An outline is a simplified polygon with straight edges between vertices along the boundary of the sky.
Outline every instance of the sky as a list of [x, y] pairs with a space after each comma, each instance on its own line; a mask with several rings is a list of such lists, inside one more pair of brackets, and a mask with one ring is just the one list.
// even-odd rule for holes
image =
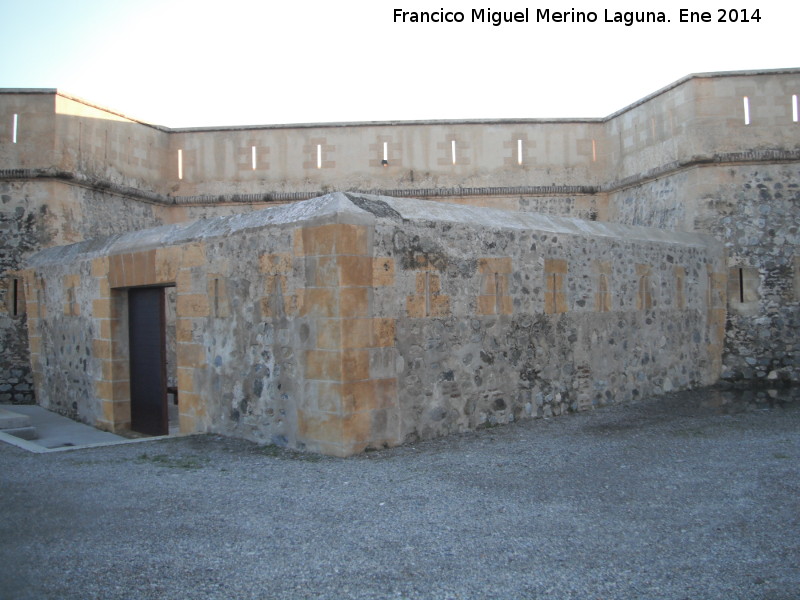
[[[756, 3], [738, 2], [733, 15], [727, 12], [733, 3], [659, 0], [560, 3], [490, 2], [451, 0], [339, 0], [221, 1], [191, 0], [0, 0], [0, 88], [54, 88], [144, 121], [175, 128], [317, 122], [442, 119], [604, 117], [689, 74], [702, 72], [798, 67], [797, 32], [800, 21], [800, 2], [763, 0]], [[462, 12], [465, 19], [459, 23], [417, 23], [394, 21], [394, 11]], [[472, 22], [472, 10], [523, 11], [528, 8], [529, 22], [506, 23]], [[626, 11], [663, 12], [668, 23], [617, 23], [604, 21]], [[680, 23], [680, 8], [707, 13], [711, 22]], [[597, 14], [595, 23], [570, 22], [572, 11]], [[550, 10], [551, 22], [536, 21], [537, 10]], [[553, 12], [566, 12], [567, 22], [552, 22]]]

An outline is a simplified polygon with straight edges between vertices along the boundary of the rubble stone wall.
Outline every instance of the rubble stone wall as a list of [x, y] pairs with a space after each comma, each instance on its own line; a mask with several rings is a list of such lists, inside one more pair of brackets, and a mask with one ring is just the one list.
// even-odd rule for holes
[[375, 196], [334, 194], [317, 199], [252, 213], [145, 230], [44, 250], [32, 257], [24, 276], [32, 361], [41, 405], [110, 430], [130, 428], [126, 289], [138, 286], [174, 286], [177, 381], [181, 430], [214, 432], [341, 456], [364, 450], [527, 418], [551, 416], [644, 395], [712, 383], [719, 374], [725, 307], [725, 267], [722, 247], [710, 237], [522, 213]]
[[800, 323], [800, 298], [795, 291], [799, 281], [796, 268], [800, 248], [800, 163], [788, 162], [781, 164], [708, 166], [697, 167], [610, 194], [608, 212], [610, 220], [637, 225], [652, 224], [666, 229], [696, 231], [709, 234], [722, 241], [727, 251], [727, 266], [729, 270], [728, 303], [723, 378], [734, 380], [765, 381], [800, 381], [800, 347], [797, 334]]

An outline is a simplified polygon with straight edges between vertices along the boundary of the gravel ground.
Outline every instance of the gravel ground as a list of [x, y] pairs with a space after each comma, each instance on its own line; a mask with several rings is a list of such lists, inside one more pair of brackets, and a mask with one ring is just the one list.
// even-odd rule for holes
[[548, 420], [529, 421], [346, 459], [302, 455], [211, 435], [37, 455], [0, 443], [0, 595], [3, 599], [276, 598], [553, 598], [800, 599], [800, 394], [798, 388], [770, 394], [713, 390], [675, 394]]

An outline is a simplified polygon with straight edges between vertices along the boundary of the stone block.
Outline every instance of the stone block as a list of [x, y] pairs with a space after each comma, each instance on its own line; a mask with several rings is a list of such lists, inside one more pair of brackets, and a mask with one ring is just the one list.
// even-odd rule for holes
[[195, 392], [194, 383], [194, 369], [190, 369], [179, 367], [177, 370], [177, 385], [179, 390], [179, 394], [181, 395], [186, 392]]
[[390, 257], [378, 257], [372, 259], [373, 266], [372, 281], [372, 286], [387, 286], [394, 285], [395, 281], [395, 266], [394, 259]]
[[304, 291], [302, 307], [300, 310], [300, 316], [333, 317], [339, 316], [339, 295], [338, 290], [329, 288], [309, 288]]
[[341, 368], [342, 374], [341, 381], [356, 381], [365, 379], [369, 379], [370, 374], [369, 365], [369, 351], [365, 349], [347, 349], [342, 351], [342, 364]]
[[194, 342], [193, 325], [193, 320], [188, 318], [178, 318], [176, 321], [176, 340], [179, 342]]
[[190, 293], [194, 291], [194, 281], [193, 270], [186, 268], [188, 269], [179, 269], [176, 274], [175, 280], [177, 293]]
[[104, 360], [100, 359], [99, 362], [100, 378], [103, 380], [114, 380], [114, 360]]
[[180, 390], [179, 393], [179, 411], [182, 419], [184, 415], [194, 417], [197, 413], [199, 408], [203, 401], [201, 395], [195, 392], [184, 391]]
[[105, 400], [101, 402], [102, 408], [102, 420], [111, 426], [107, 428], [110, 430], [117, 430], [116, 428], [119, 423], [130, 421], [130, 402], [123, 402], [105, 401]]
[[561, 292], [554, 292], [548, 291], [545, 296], [545, 313], [549, 314], [562, 313], [567, 312], [568, 309], [567, 304], [567, 297], [565, 293]]
[[343, 348], [366, 348], [374, 345], [374, 333], [373, 331], [374, 323], [372, 319], [341, 319], [341, 342]]
[[341, 413], [342, 409], [342, 384], [337, 382], [319, 381], [310, 381], [307, 389], [308, 393], [313, 394], [313, 401], [308, 403], [308, 408], [329, 413]]
[[177, 343], [177, 361], [178, 367], [193, 368], [205, 367], [208, 363], [205, 352], [204, 346], [200, 344], [182, 343]]
[[439, 275], [431, 273], [430, 271], [424, 271], [420, 272], [417, 272], [415, 278], [415, 292], [420, 295], [433, 294], [438, 294], [441, 290], [441, 279]]
[[371, 441], [372, 435], [372, 411], [364, 411], [360, 412], [347, 414], [341, 419], [342, 430], [341, 428], [341, 438], [345, 444]]
[[305, 378], [312, 379], [334, 381], [341, 381], [342, 377], [342, 353], [337, 350], [326, 350], [314, 349], [305, 351], [304, 357], [305, 361]]
[[512, 273], [512, 261], [511, 257], [501, 257], [497, 258], [491, 257], [485, 257], [478, 260], [478, 273], [485, 275], [499, 273], [507, 274]]
[[493, 295], [481, 295], [477, 297], [477, 313], [480, 315], [492, 315], [496, 313], [497, 298]]
[[181, 434], [189, 434], [197, 431], [195, 416], [183, 413], [180, 413], [179, 418], [179, 429]]
[[158, 282], [163, 283], [173, 282], [176, 280], [178, 271], [182, 260], [182, 249], [177, 246], [172, 246], [168, 247], [155, 249], [155, 277]]
[[179, 294], [177, 295], [176, 308], [176, 314], [181, 317], [206, 317], [210, 316], [209, 298], [204, 294]]
[[113, 359], [112, 350], [112, 341], [110, 340], [92, 339], [92, 355], [94, 358], [108, 360]]
[[124, 380], [115, 380], [112, 386], [112, 390], [114, 401], [117, 403], [131, 400], [130, 399], [130, 382], [126, 379]]
[[192, 243], [182, 247], [181, 268], [202, 266], [206, 264], [206, 254], [205, 243]]
[[113, 382], [108, 380], [95, 380], [94, 385], [94, 391], [97, 398], [110, 401], [113, 401], [114, 397], [113, 392]]
[[368, 316], [370, 312], [370, 306], [369, 299], [370, 289], [365, 287], [351, 287], [349, 288], [342, 288], [339, 293], [340, 304], [339, 313], [341, 317], [359, 317]]
[[444, 317], [451, 315], [450, 297], [446, 295], [435, 295], [430, 298], [430, 316], [435, 317]]
[[317, 331], [317, 348], [334, 350], [342, 348], [342, 330], [341, 319], [332, 318], [330, 319], [316, 319]]
[[273, 275], [279, 274], [284, 275], [291, 274], [293, 270], [293, 258], [291, 254], [287, 253], [274, 253], [261, 255], [259, 259], [259, 265], [262, 273]]
[[104, 278], [108, 277], [110, 264], [110, 257], [106, 256], [96, 258], [91, 261], [91, 274], [93, 277]]
[[98, 279], [97, 284], [97, 298], [111, 298], [111, 287], [108, 278], [104, 278]]
[[389, 318], [372, 318], [373, 328], [373, 335], [371, 347], [391, 347], [395, 345], [396, 331], [396, 320]]
[[393, 346], [395, 337], [395, 320], [387, 318], [365, 318], [361, 319], [341, 319], [341, 348], [365, 348]]
[[302, 243], [295, 242], [294, 248], [296, 253], [320, 256], [337, 254], [344, 255], [362, 255], [368, 252], [368, 230], [367, 226], [344, 224], [331, 224], [314, 227], [302, 228]]
[[128, 381], [130, 373], [129, 357], [126, 354], [121, 357], [118, 357], [111, 361], [113, 372], [113, 381]]
[[128, 285], [151, 285], [158, 283], [156, 279], [155, 258], [155, 249], [132, 254], [134, 274], [133, 281], [125, 283]]
[[134, 268], [134, 262], [132, 254], [126, 253], [121, 255], [121, 258], [123, 266], [122, 273], [124, 278], [121, 284], [123, 286], [133, 285], [136, 280]]
[[312, 257], [306, 257], [306, 274], [310, 287], [335, 287], [339, 285], [339, 270], [337, 256], [324, 256], [318, 257], [314, 256]]
[[514, 310], [513, 300], [510, 295], [504, 295], [499, 298], [498, 314], [509, 315], [513, 314]]
[[29, 336], [28, 340], [29, 344], [29, 350], [32, 355], [38, 355], [41, 350], [41, 336]]
[[334, 255], [336, 247], [336, 231], [337, 225], [322, 225], [324, 226], [302, 228], [302, 246], [304, 254], [317, 256], [326, 255]]
[[102, 418], [108, 426], [103, 428], [109, 430], [113, 427], [114, 419], [114, 403], [113, 399], [100, 396], [100, 398], [104, 398], [100, 402], [103, 414]]
[[298, 436], [303, 440], [313, 440], [319, 442], [324, 442], [340, 444], [344, 441], [343, 434], [343, 417], [337, 414], [297, 410]]
[[112, 308], [112, 300], [107, 298], [102, 299], [96, 299], [92, 301], [92, 317], [96, 319], [108, 319], [113, 317]]
[[366, 254], [370, 251], [369, 240], [369, 228], [363, 225], [343, 224], [339, 224], [336, 232], [337, 238], [337, 253], [342, 254], [362, 255]]
[[407, 296], [406, 301], [406, 311], [409, 318], [423, 318], [427, 316], [426, 305], [426, 300], [424, 296], [420, 295], [414, 295], [412, 296]]
[[341, 286], [372, 286], [372, 259], [368, 256], [358, 256], [338, 255], [339, 273], [339, 282]]
[[109, 256], [108, 275], [111, 287], [123, 287], [125, 284], [125, 270], [123, 256], [122, 254]]
[[397, 404], [397, 379], [380, 379], [346, 383], [341, 385], [341, 396], [342, 412], [347, 413], [352, 413], [377, 409], [394, 408]]
[[545, 273], [557, 273], [566, 274], [568, 271], [568, 262], [564, 259], [545, 259], [545, 263], [544, 267]]
[[371, 420], [371, 424], [370, 443], [378, 445], [396, 445], [399, 441], [399, 417], [396, 409], [378, 409], [370, 412]]
[[298, 257], [305, 256], [305, 252], [303, 240], [303, 232], [304, 228], [295, 228], [292, 233], [292, 250], [293, 256]]

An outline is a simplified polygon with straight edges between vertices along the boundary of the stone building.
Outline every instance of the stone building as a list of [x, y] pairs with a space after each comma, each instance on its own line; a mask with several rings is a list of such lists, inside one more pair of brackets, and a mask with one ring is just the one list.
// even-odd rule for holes
[[130, 428], [137, 409], [131, 350], [130, 306], [163, 303], [163, 384], [178, 396], [182, 431], [215, 431], [337, 454], [537, 415], [555, 414], [642, 394], [736, 379], [797, 382], [800, 372], [798, 351], [800, 146], [798, 111], [800, 69], [691, 75], [604, 119], [353, 123], [173, 130], [142, 123], [52, 90], [0, 90], [0, 229], [0, 402], [36, 401], [109, 430]]

